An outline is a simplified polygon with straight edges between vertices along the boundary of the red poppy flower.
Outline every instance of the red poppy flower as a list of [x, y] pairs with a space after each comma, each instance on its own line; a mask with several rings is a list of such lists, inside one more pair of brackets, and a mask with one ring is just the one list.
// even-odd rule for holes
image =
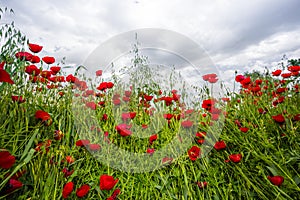
[[272, 116], [273, 120], [278, 123], [284, 123], [285, 121], [285, 119], [282, 114], [277, 114], [279, 115]]
[[157, 134], [153, 134], [155, 135], [151, 135], [149, 139], [149, 142], [151, 146], [155, 140], [157, 140], [158, 137]]
[[50, 114], [46, 112], [41, 110], [38, 110], [37, 112], [36, 110], [35, 117], [37, 119], [43, 120], [41, 121], [45, 123], [45, 125], [49, 125], [48, 126], [52, 124], [52, 120], [50, 115], [48, 115]]
[[42, 49], [44, 47], [36, 44], [28, 43], [29, 49], [34, 53], [39, 53]]
[[74, 186], [73, 182], [68, 182], [68, 184], [67, 182], [63, 188], [62, 195], [63, 198], [68, 198], [68, 196], [72, 193]]
[[105, 175], [101, 175], [100, 178], [100, 190], [110, 190], [117, 184], [118, 180], [119, 179], [114, 179], [113, 176], [111, 176], [104, 174]]
[[240, 82], [242, 85], [247, 85], [251, 83], [251, 78], [249, 77], [247, 77]]
[[0, 82], [6, 82], [10, 84], [14, 84], [14, 83], [13, 79], [12, 81], [9, 74], [4, 69], [0, 69]]
[[171, 97], [162, 97], [159, 99], [165, 101], [166, 106], [170, 106], [172, 104], [173, 98]]
[[296, 114], [293, 118], [293, 121], [300, 121], [300, 114]]
[[53, 64], [55, 62], [55, 58], [54, 57], [46, 56], [41, 59], [47, 64]]
[[27, 74], [36, 76], [40, 74], [40, 69], [36, 67], [38, 66], [35, 65], [30, 65], [25, 67], [25, 71]]
[[273, 71], [272, 74], [274, 76], [279, 76], [281, 74], [282, 70], [278, 70], [280, 69]]
[[82, 186], [76, 190], [76, 196], [80, 198], [84, 197], [89, 192], [90, 188], [90, 186], [86, 184]]
[[206, 99], [208, 100], [203, 100], [202, 104], [202, 108], [203, 108], [208, 111], [212, 111], [211, 110], [214, 104], [214, 101], [211, 99]]
[[99, 151], [101, 148], [102, 147], [98, 144], [89, 144], [89, 149], [92, 151]]
[[53, 75], [56, 75], [61, 69], [61, 67], [57, 66], [54, 66], [50, 67], [50, 69]]
[[125, 121], [128, 119], [134, 119], [136, 115], [136, 113], [134, 112], [130, 112], [128, 113], [122, 113], [122, 120]]
[[67, 163], [71, 164], [76, 160], [71, 156], [66, 156], [66, 159]]
[[289, 66], [288, 69], [288, 71], [292, 72], [296, 72], [300, 71], [300, 66]]
[[155, 152], [155, 149], [153, 148], [148, 148], [146, 152], [151, 155]]
[[78, 82], [78, 78], [77, 78], [71, 74], [70, 74], [66, 77], [66, 81], [69, 82], [75, 83], [77, 79]]
[[26, 100], [21, 96], [12, 96], [11, 99], [12, 97], [12, 101], [20, 103], [24, 103]]
[[288, 78], [291, 77], [292, 74], [290, 73], [284, 73], [280, 75], [284, 78]]
[[244, 132], [244, 133], [248, 132], [249, 128], [245, 127], [240, 127], [240, 131]]
[[121, 193], [121, 191], [118, 187], [117, 189], [115, 189], [112, 195], [105, 200], [116, 200], [117, 196]]
[[120, 124], [116, 126], [116, 129], [119, 134], [124, 137], [127, 136], [131, 135], [133, 133], [129, 130], [127, 130], [131, 127], [129, 125], [125, 124]]
[[39, 56], [33, 55], [31, 58], [30, 62], [34, 64], [35, 63], [39, 63], [40, 61], [40, 60]]
[[114, 85], [115, 84], [111, 82], [107, 82], [107, 88], [109, 89], [113, 87]]
[[192, 148], [188, 150], [188, 155], [191, 160], [194, 161], [199, 157], [201, 151], [199, 147], [195, 146], [192, 146], [194, 147], [190, 147]]
[[237, 75], [235, 78], [236, 83], [237, 82], [240, 82], [246, 78], [242, 75]]
[[175, 115], [171, 114], [164, 114], [163, 117], [168, 120], [173, 119], [171, 118]]
[[27, 61], [31, 61], [33, 55], [31, 53], [27, 52], [19, 52], [15, 54], [15, 57], [18, 59]]
[[96, 76], [101, 76], [102, 74], [102, 70], [97, 70], [96, 72]]
[[3, 70], [4, 68], [4, 66], [6, 62], [5, 61], [1, 61], [3, 62], [0, 62], [0, 70]]
[[100, 84], [97, 88], [98, 90], [105, 91], [103, 90], [107, 89], [107, 82], [104, 82], [100, 83]]
[[284, 182], [284, 177], [280, 176], [270, 176], [266, 177], [268, 178], [270, 182], [274, 185], [279, 186]]
[[153, 96], [147, 95], [145, 93], [144, 97], [146, 101], [151, 101], [153, 98]]
[[202, 189], [206, 187], [207, 187], [208, 183], [205, 181], [203, 182], [198, 182], [196, 183], [200, 189]]
[[10, 193], [16, 190], [17, 189], [22, 187], [23, 186], [22, 182], [18, 181], [20, 180], [12, 179], [12, 178], [8, 181], [7, 188], [9, 189], [5, 190], [6, 195], [7, 194]]
[[226, 143], [223, 141], [217, 141], [214, 146], [214, 147], [217, 151], [222, 150], [226, 148]]
[[5, 151], [0, 151], [0, 167], [4, 169], [8, 169], [12, 167], [15, 162], [15, 156], [12, 155], [8, 152], [10, 151], [3, 150]]
[[203, 80], [206, 81], [210, 81], [211, 79], [215, 80], [216, 79], [217, 80], [219, 80], [215, 78], [217, 78], [217, 75], [213, 73], [211, 74], [207, 74], [202, 76]]
[[193, 122], [189, 120], [185, 120], [187, 121], [182, 121], [181, 124], [181, 126], [185, 127], [183, 128], [188, 128], [192, 126], [193, 124]]
[[237, 163], [241, 161], [242, 157], [242, 155], [240, 154], [231, 154], [229, 157], [229, 158], [232, 162]]
[[76, 146], [82, 147], [83, 146], [89, 145], [90, 143], [90, 141], [88, 140], [79, 140], [77, 141], [76, 142]]

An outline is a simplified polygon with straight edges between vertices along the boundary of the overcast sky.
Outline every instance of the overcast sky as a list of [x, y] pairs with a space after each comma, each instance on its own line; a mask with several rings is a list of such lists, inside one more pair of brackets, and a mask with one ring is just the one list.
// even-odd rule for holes
[[298, 58], [300, 54], [300, 0], [253, 0], [249, 1], [237, 0], [189, 0], [185, 1], [173, 0], [57, 0], [48, 1], [44, 0], [0, 0], [2, 7], [12, 8], [15, 13], [11, 18], [15, 21], [15, 25], [29, 38], [30, 42], [44, 46], [43, 53], [51, 56], [55, 56], [58, 60], [65, 56], [67, 59], [67, 63], [79, 65], [83, 63], [92, 52], [102, 43], [114, 36], [132, 30], [144, 28], [160, 28], [177, 32], [186, 36], [204, 48], [213, 61], [223, 73], [225, 79], [232, 79], [235, 68], [240, 72], [251, 70], [256, 67], [261, 69], [265, 66], [270, 67], [279, 61], [284, 54], [289, 58]]

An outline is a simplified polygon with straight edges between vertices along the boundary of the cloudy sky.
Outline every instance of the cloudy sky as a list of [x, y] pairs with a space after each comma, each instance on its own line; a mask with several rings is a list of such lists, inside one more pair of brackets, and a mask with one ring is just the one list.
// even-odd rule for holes
[[199, 44], [206, 52], [222, 73], [225, 79], [232, 79], [235, 69], [241, 72], [256, 68], [261, 70], [266, 66], [270, 68], [280, 61], [284, 54], [289, 58], [300, 58], [300, 14], [299, 10], [300, 0], [253, 0], [249, 1], [235, 0], [189, 0], [185, 1], [173, 0], [93, 0], [53, 0], [49, 1], [43, 0], [0, 0], [1, 7], [13, 8], [15, 14], [11, 16], [6, 16], [4, 20], [14, 19], [16, 26], [29, 38], [30, 42], [44, 45], [43, 54], [55, 56], [58, 60], [65, 56], [68, 63], [79, 65], [83, 63], [96, 48], [104, 42], [117, 35], [125, 32], [143, 28], [152, 28], [165, 29], [182, 34]]

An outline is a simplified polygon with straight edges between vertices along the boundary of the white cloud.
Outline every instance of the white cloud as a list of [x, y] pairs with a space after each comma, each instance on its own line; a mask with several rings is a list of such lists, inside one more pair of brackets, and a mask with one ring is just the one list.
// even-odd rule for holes
[[[74, 1], [68, 0], [61, 1], [57, 0], [48, 1], [44, 0], [28, 0], [20, 1], [14, 0], [6, 1], [2, 4], [15, 9], [15, 14], [11, 19], [15, 20], [15, 24], [25, 33], [32, 42], [38, 43], [44, 46], [43, 54], [54, 55], [58, 60], [65, 56], [68, 62], [80, 65], [98, 45], [117, 34], [139, 28], [162, 28], [172, 30], [185, 35], [204, 47], [218, 66], [223, 66], [237, 67], [239, 71], [243, 71], [248, 66], [269, 64], [281, 58], [284, 53], [293, 56], [299, 55], [300, 40], [299, 36], [300, 30], [299, 13], [300, 2], [296, 0], [276, 1], [272, 0], [254, 0], [250, 1], [230, 0], [211, 1], [203, 0], [178, 1], [154, 0], [150, 1], [142, 0], [125, 0], [121, 1], [109, 0], [78, 0]], [[173, 45], [178, 45], [175, 40]]]

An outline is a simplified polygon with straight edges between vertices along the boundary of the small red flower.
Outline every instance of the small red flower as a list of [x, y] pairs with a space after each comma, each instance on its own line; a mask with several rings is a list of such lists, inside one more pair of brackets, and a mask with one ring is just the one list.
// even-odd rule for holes
[[0, 82], [6, 82], [10, 84], [14, 84], [14, 82], [15, 81], [11, 80], [9, 73], [4, 70], [5, 69], [0, 69]]
[[217, 141], [214, 146], [214, 147], [217, 151], [222, 150], [226, 148], [226, 143], [223, 141]]
[[92, 151], [99, 151], [101, 148], [102, 147], [98, 144], [89, 144], [89, 149]]
[[77, 79], [79, 78], [77, 78], [71, 74], [69, 74], [66, 78], [67, 83], [68, 82], [74, 83], [79, 80]]
[[155, 140], [157, 140], [158, 137], [157, 134], [153, 134], [155, 135], [151, 135], [149, 139], [149, 142], [151, 146]]
[[282, 70], [278, 70], [280, 69], [273, 71], [272, 74], [274, 76], [279, 76], [281, 74]]
[[83, 185], [79, 188], [76, 190], [76, 196], [80, 198], [84, 197], [89, 192], [90, 188], [90, 186], [86, 184], [84, 185]]
[[61, 67], [57, 66], [54, 66], [50, 67], [50, 69], [53, 75], [56, 75], [61, 69]]
[[240, 82], [244, 80], [246, 78], [242, 75], [237, 75], [235, 78], [236, 83], [237, 82]]
[[285, 121], [285, 120], [282, 114], [277, 114], [279, 115], [272, 116], [273, 120], [278, 123], [284, 123]]
[[43, 122], [47, 125], [51, 125], [52, 124], [52, 120], [50, 115], [48, 115], [50, 114], [46, 112], [41, 110], [38, 110], [37, 112], [36, 110], [35, 117], [37, 119], [43, 120], [41, 121]]
[[96, 72], [96, 76], [101, 76], [102, 74], [102, 70], [97, 70]]
[[90, 143], [90, 141], [88, 140], [79, 140], [76, 142], [76, 146], [82, 147], [83, 146], [89, 145]]
[[68, 184], [67, 182], [63, 188], [62, 195], [63, 198], [68, 198], [68, 196], [72, 193], [74, 186], [73, 182], [68, 182]]
[[44, 47], [36, 44], [28, 43], [29, 49], [34, 53], [39, 53], [42, 49]]
[[147, 151], [148, 154], [152, 155], [155, 151], [155, 149], [153, 148], [148, 148]]
[[153, 98], [153, 96], [147, 95], [145, 93], [144, 97], [146, 101], [151, 101]]
[[71, 164], [76, 160], [71, 156], [66, 156], [66, 159], [67, 163]]
[[284, 73], [280, 75], [284, 78], [288, 78], [291, 77], [292, 73]]
[[242, 157], [242, 155], [240, 154], [231, 154], [229, 157], [230, 160], [235, 163], [239, 163], [241, 161]]
[[6, 195], [7, 194], [10, 193], [17, 189], [22, 187], [23, 186], [22, 182], [18, 181], [20, 180], [12, 179], [12, 178], [8, 181], [8, 185], [7, 188], [9, 189], [5, 190]]
[[116, 200], [117, 196], [121, 193], [121, 191], [118, 187], [117, 189], [115, 189], [112, 195], [105, 200]]
[[284, 182], [284, 177], [280, 176], [270, 176], [266, 177], [268, 178], [270, 182], [274, 185], [279, 186]]
[[244, 132], [244, 133], [248, 132], [249, 128], [245, 127], [240, 127], [240, 131]]
[[200, 156], [200, 152], [201, 152], [200, 148], [196, 146], [192, 146], [194, 147], [191, 147], [190, 151], [189, 149], [188, 152], [189, 158], [193, 161], [194, 161]]
[[207, 187], [208, 183], [205, 181], [203, 182], [198, 182], [196, 183], [200, 189], [202, 189], [206, 187]]
[[40, 60], [39, 56], [33, 55], [31, 58], [30, 62], [33, 63], [39, 63], [40, 61]]
[[100, 190], [110, 190], [117, 184], [118, 180], [119, 179], [114, 179], [113, 176], [111, 176], [104, 174], [105, 175], [101, 175], [100, 178]]
[[129, 130], [127, 130], [131, 127], [129, 125], [125, 124], [120, 124], [116, 126], [116, 129], [119, 134], [124, 137], [127, 136], [131, 135], [133, 133]]
[[190, 128], [193, 124], [193, 122], [189, 120], [185, 120], [187, 121], [182, 121], [181, 123], [181, 127], [182, 126], [185, 128]]
[[12, 167], [14, 165], [15, 161], [15, 156], [12, 155], [8, 152], [10, 151], [3, 150], [5, 151], [0, 151], [0, 167], [4, 169], [8, 169]]
[[38, 69], [36, 65], [30, 65], [25, 67], [25, 71], [27, 74], [36, 76], [40, 74], [40, 69]]
[[43, 61], [48, 64], [53, 64], [55, 62], [55, 58], [53, 57], [46, 56], [42, 58]]

